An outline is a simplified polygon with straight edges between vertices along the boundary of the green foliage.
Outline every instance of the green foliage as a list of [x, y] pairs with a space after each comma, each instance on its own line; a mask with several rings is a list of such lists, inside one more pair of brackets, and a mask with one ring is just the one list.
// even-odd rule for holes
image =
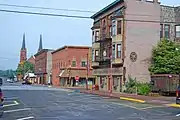
[[23, 75], [28, 72], [34, 72], [34, 65], [29, 62], [25, 61], [27, 62], [24, 62], [24, 64], [18, 66], [17, 71], [16, 69], [16, 74], [21, 75]]
[[132, 93], [137, 93], [139, 95], [148, 95], [151, 91], [151, 87], [149, 83], [143, 83], [137, 82], [136, 78], [133, 79], [133, 78], [129, 76], [129, 81], [126, 85], [126, 89], [127, 88], [125, 92], [127, 93], [134, 94]]
[[152, 60], [150, 68], [149, 66], [149, 72], [150, 70], [151, 74], [178, 74], [180, 71], [180, 44], [176, 43], [172, 41], [165, 40], [161, 40], [156, 47], [153, 48], [152, 55]]
[[15, 73], [15, 71], [11, 70], [0, 70], [0, 77], [4, 77], [13, 78]]

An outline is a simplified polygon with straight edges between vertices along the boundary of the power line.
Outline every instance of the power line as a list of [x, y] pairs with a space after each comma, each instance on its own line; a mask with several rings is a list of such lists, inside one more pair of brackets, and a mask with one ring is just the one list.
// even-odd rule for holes
[[64, 17], [75, 18], [88, 19], [92, 19], [90, 17], [84, 16], [74, 16], [70, 15], [56, 14], [45, 13], [33, 12], [28, 12], [20, 11], [10, 10], [0, 9], [1, 12], [15, 13], [24, 14], [35, 15], [48, 16], [60, 17]]
[[0, 6], [5, 6], [12, 7], [25, 8], [39, 9], [49, 10], [53, 10], [64, 11], [79, 12], [90, 13], [95, 13], [95, 11], [79, 10], [75, 9], [61, 9], [55, 8], [41, 7], [27, 6], [20, 5], [6, 4], [0, 4]]

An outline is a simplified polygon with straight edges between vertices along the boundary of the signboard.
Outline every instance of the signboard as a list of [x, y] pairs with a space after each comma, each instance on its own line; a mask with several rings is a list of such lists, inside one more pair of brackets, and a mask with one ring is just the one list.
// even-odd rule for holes
[[79, 76], [76, 76], [75, 79], [77, 81], [79, 81]]
[[[93, 75], [109, 75], [110, 73], [110, 68], [108, 69], [109, 68], [105, 69], [93, 69]], [[120, 68], [112, 68], [112, 75], [123, 75], [123, 68], [122, 67]]]

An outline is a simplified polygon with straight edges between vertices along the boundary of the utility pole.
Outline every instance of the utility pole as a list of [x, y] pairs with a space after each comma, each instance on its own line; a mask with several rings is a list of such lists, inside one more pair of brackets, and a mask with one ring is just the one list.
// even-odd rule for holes
[[89, 69], [89, 61], [88, 52], [87, 55], [87, 73], [86, 84], [86, 88], [88, 91], [88, 81]]

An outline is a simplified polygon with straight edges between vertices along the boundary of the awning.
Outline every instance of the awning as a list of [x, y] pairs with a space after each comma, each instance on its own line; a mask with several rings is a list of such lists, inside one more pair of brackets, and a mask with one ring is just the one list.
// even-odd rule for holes
[[[59, 77], [74, 77], [79, 76], [81, 78], [86, 78], [87, 76], [87, 70], [62, 70], [59, 75]], [[92, 76], [92, 71], [90, 70], [88, 74], [89, 79], [90, 78], [94, 78], [94, 76]]]

